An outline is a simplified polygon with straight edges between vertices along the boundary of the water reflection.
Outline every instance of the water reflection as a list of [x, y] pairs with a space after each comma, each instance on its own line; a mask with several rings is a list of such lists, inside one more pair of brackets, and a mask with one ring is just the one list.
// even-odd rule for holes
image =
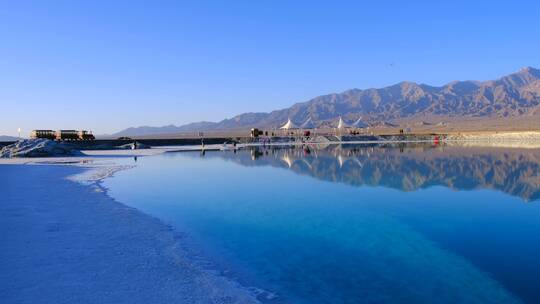
[[484, 189], [495, 189], [519, 197], [528, 202], [540, 199], [540, 149], [465, 148], [448, 146], [432, 146], [424, 144], [408, 145], [311, 145], [291, 147], [276, 146], [264, 147], [251, 147], [238, 153], [230, 151], [209, 154], [208, 157], [221, 157], [248, 166], [269, 166], [286, 168], [299, 174], [311, 176], [321, 180], [343, 183], [356, 186], [381, 186], [408, 191], [413, 191], [431, 186], [440, 185], [459, 190]]
[[[255, 286], [276, 294], [270, 303], [488, 303], [540, 303], [540, 291], [535, 283], [540, 272], [538, 232], [540, 228], [540, 204], [519, 204], [520, 200], [532, 201], [539, 197], [539, 150], [436, 146], [418, 144], [390, 146], [327, 145], [296, 147], [256, 147], [239, 150], [173, 153], [140, 158], [135, 168], [121, 172], [104, 182], [109, 194], [116, 199], [171, 224], [193, 238], [197, 247], [216, 264], [216, 268], [246, 286]], [[454, 191], [450, 189], [489, 189], [480, 191]]]

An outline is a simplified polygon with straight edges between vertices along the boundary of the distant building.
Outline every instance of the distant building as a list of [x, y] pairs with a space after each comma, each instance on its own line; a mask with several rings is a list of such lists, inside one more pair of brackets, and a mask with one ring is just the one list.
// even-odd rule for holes
[[77, 130], [57, 130], [56, 133], [56, 139], [59, 140], [77, 140], [79, 139], [79, 135]]
[[79, 140], [95, 140], [95, 138], [91, 131], [82, 130], [78, 131]]
[[95, 138], [91, 131], [81, 130], [80, 131], [76, 130], [59, 130], [55, 131], [51, 130], [33, 130], [31, 133], [30, 138], [35, 139], [39, 139], [39, 138], [43, 139], [60, 140], [95, 140]]
[[256, 138], [260, 136], [261, 135], [263, 135], [263, 131], [260, 130], [256, 128], [252, 128], [250, 133], [251, 135], [251, 137]]
[[56, 132], [52, 130], [33, 130], [30, 135], [30, 138], [33, 139], [43, 138], [48, 139], [52, 139], [52, 140], [56, 139]]

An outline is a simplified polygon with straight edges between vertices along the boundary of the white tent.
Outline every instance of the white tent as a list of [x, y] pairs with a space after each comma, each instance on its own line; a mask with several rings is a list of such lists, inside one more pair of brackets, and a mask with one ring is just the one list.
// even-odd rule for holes
[[367, 123], [363, 122], [361, 116], [353, 125], [353, 127], [358, 128], [364, 128], [368, 126]]
[[344, 129], [349, 127], [343, 120], [341, 116], [340, 115], [337, 127], [339, 129]]
[[316, 128], [316, 125], [311, 118], [310, 116], [300, 127], [300, 128], [305, 129], [312, 129]]
[[291, 129], [297, 129], [297, 127], [289, 118], [287, 122], [288, 123], [286, 123], [281, 127], [279, 128], [282, 129], [288, 130]]

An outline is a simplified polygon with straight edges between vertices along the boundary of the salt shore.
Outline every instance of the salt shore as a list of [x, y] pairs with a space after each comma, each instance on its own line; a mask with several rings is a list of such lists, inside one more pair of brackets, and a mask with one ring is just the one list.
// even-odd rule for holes
[[[89, 176], [98, 179], [111, 173], [111, 166], [101, 166], [106, 169], [85, 175], [89, 182], [83, 184], [66, 178], [70, 176], [83, 176], [87, 169], [75, 166], [57, 165], [0, 165], [0, 188], [2, 195], [0, 207], [0, 229], [2, 233], [0, 240], [0, 297], [2, 303], [258, 303], [256, 293], [243, 287], [214, 271], [206, 269], [195, 260], [183, 242], [184, 236], [158, 220], [114, 201], [97, 187]], [[75, 161], [71, 157], [63, 161]]]

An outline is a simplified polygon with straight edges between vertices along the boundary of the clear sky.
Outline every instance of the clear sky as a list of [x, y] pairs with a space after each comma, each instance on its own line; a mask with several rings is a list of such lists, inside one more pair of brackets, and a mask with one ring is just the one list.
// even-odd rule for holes
[[2, 1], [0, 12], [0, 135], [15, 135], [19, 126], [25, 135], [33, 128], [57, 129], [61, 128], [90, 129], [98, 134], [111, 133], [130, 126], [180, 124], [203, 120], [217, 121], [243, 112], [268, 111], [286, 107], [319, 95], [355, 88], [381, 87], [405, 80], [440, 85], [453, 80], [488, 80], [516, 71], [525, 66], [540, 67], [540, 1], [197, 1], [131, 1]]

